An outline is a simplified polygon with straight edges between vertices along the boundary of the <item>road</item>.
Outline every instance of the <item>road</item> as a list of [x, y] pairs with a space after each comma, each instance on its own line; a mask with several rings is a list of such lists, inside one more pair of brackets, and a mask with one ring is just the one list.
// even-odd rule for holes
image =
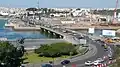
[[[63, 39], [25, 39], [24, 44], [22, 44], [26, 47], [24, 48], [30, 48], [39, 47], [41, 43], [42, 44], [49, 44], [61, 42], [65, 42], [65, 40]], [[17, 45], [17, 44], [16, 40], [7, 40], [10, 42], [15, 45]]]
[[[90, 36], [89, 36], [85, 38], [89, 41], [90, 46], [94, 46], [94, 50], [95, 48], [98, 50], [90, 51], [89, 50], [90, 54], [88, 52], [89, 55], [85, 56], [82, 56], [82, 58], [78, 57], [77, 59], [71, 60], [71, 63], [65, 66], [68, 67], [72, 67], [72, 64], [76, 64], [77, 67], [84, 67], [85, 65], [84, 66], [85, 61], [91, 60], [89, 61], [94, 61], [98, 58], [102, 58], [108, 54], [105, 50], [104, 52], [104, 49], [101, 45], [101, 43], [98, 43], [94, 41], [93, 40], [97, 38], [101, 38], [99, 37], [94, 37], [94, 38]], [[53, 67], [63, 67], [60, 63], [60, 61], [58, 64]], [[69, 28], [68, 31], [79, 34], [80, 36], [81, 34], [80, 32], [73, 32], [73, 30], [69, 30]], [[93, 53], [93, 55], [90, 56], [91, 53], [92, 54], [92, 52], [93, 52], [96, 51], [96, 53]], [[82, 35], [85, 35], [86, 36], [86, 34], [82, 34]], [[67, 29], [63, 29], [66, 30], [67, 30]], [[89, 39], [89, 37], [90, 37], [90, 38]], [[91, 38], [92, 38], [92, 39], [91, 40]], [[73, 61], [73, 62], [72, 63], [72, 61]]]
[[[91, 60], [89, 61], [94, 61], [98, 58], [104, 58], [102, 57], [107, 55], [107, 52], [103, 50], [105, 49], [100, 45], [100, 43], [95, 42], [90, 39], [89, 38], [90, 44], [91, 45], [92, 45], [96, 47], [97, 49], [97, 53], [93, 56], [86, 58], [82, 57], [85, 59], [79, 59], [78, 61], [78, 59], [74, 62], [69, 63], [71, 64], [66, 65], [66, 67], [72, 67], [72, 64], [76, 64], [77, 67], [85, 67], [84, 62], [85, 64], [85, 61]], [[56, 65], [54, 66], [56, 67], [62, 67], [62, 65], [60, 64]]]
[[[90, 54], [88, 53], [88, 55], [85, 56], [82, 56], [82, 57], [80, 56], [80, 57], [77, 57], [77, 59], [74, 59], [74, 60], [72, 59], [72, 60], [70, 64], [66, 65], [66, 67], [72, 67], [72, 64], [76, 64], [77, 67], [84, 67], [85, 65], [84, 65], [85, 61], [91, 60], [90, 61], [95, 61], [97, 58], [103, 58], [103, 56], [106, 56], [107, 55], [107, 52], [106, 51], [104, 51], [104, 48], [100, 44], [102, 43], [98, 43], [89, 38], [90, 38], [93, 38], [89, 36], [89, 37], [86, 37], [87, 40], [87, 39], [91, 47], [92, 46], [95, 47], [93, 49], [96, 49], [92, 51], [92, 50], [89, 51], [90, 52]], [[54, 67], [64, 67], [60, 64], [60, 62], [58, 64], [55, 64], [55, 66]], [[34, 66], [34, 67], [40, 67], [40, 66]], [[72, 62], [72, 61], [74, 61]], [[74, 32], [75, 33], [75, 32]], [[89, 37], [90, 37], [90, 38]], [[93, 53], [92, 53], [93, 52]]]

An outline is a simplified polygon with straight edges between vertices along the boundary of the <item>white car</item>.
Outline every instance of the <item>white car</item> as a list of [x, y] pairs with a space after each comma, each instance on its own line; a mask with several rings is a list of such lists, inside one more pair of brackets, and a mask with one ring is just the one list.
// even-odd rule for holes
[[92, 63], [96, 66], [99, 64], [102, 64], [97, 60]]
[[89, 66], [93, 64], [91, 61], [87, 61], [86, 63], [85, 61], [85, 65]]
[[98, 58], [97, 61], [101, 63], [102, 62], [103, 62], [105, 61], [101, 58]]

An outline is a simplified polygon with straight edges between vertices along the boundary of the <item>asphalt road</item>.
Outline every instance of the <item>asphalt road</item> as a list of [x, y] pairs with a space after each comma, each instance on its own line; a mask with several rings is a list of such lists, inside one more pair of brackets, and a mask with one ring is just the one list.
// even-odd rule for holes
[[[80, 60], [82, 59], [80, 59], [74, 62], [69, 63], [71, 64], [66, 65], [66, 67], [72, 67], [72, 64], [74, 64], [78, 67], [85, 67], [84, 63], [89, 60], [92, 61], [94, 61], [98, 58], [104, 58], [102, 57], [107, 55], [107, 52], [103, 50], [105, 49], [101, 46], [101, 43], [99, 43], [95, 42], [90, 39], [88, 39], [91, 44], [92, 45], [93, 45], [97, 48], [97, 52], [94, 56], [84, 59]], [[63, 67], [63, 65], [59, 64], [57, 65], [53, 66], [55, 67]]]
[[[39, 47], [40, 46], [40, 44], [52, 44], [52, 43], [65, 42], [65, 40], [64, 39], [31, 39], [31, 40], [27, 40], [27, 39], [25, 39], [24, 44], [22, 44], [23, 45], [25, 46], [25, 48], [33, 48], [33, 47]], [[15, 46], [18, 45], [17, 42], [14, 40], [13, 41], [10, 41], [12, 44], [14, 44]], [[21, 44], [20, 45], [21, 45]]]

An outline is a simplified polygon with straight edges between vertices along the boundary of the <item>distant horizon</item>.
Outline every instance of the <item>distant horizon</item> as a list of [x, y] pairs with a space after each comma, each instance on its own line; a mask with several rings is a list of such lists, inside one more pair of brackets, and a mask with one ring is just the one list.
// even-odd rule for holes
[[[2, 7], [17, 8], [25, 8], [34, 7], [38, 7], [38, 1], [39, 1], [39, 7], [42, 8], [115, 8], [116, 4], [116, 0], [14, 0], [10, 1], [12, 0], [1, 0], [0, 3], [1, 8]], [[119, 1], [118, 9], [119, 7], [120, 9], [120, 0]]]
[[[89, 9], [92, 7], [38, 7], [41, 8], [84, 8]], [[37, 7], [12, 7], [4, 6], [0, 6], [0, 7], [9, 8], [39, 8]], [[104, 9], [105, 7], [103, 8], [91, 8], [93, 9]], [[114, 8], [116, 7], [106, 7], [107, 8]], [[116, 8], [118, 9], [120, 9], [120, 7]]]

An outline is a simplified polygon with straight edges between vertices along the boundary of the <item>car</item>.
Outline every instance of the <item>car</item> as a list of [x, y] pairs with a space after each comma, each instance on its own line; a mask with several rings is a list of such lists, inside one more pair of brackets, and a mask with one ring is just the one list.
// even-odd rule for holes
[[99, 42], [101, 41], [101, 39], [97, 39], [94, 41]]
[[109, 60], [112, 60], [113, 59], [111, 54], [108, 54]]
[[105, 44], [105, 42], [104, 41], [100, 41], [100, 43]]
[[99, 64], [102, 64], [97, 60], [92, 63], [96, 66]]
[[113, 58], [111, 57], [109, 57], [109, 60], [113, 60]]
[[104, 62], [104, 61], [102, 58], [98, 58], [97, 61], [100, 62]]
[[104, 45], [104, 49], [107, 49], [109, 47], [106, 45]]
[[87, 66], [91, 66], [93, 63], [90, 61], [86, 61], [88, 62], [85, 62], [86, 67]]
[[104, 51], [108, 51], [107, 47], [106, 49], [105, 47]]
[[61, 63], [63, 65], [71, 63], [70, 62], [70, 60], [63, 60]]

